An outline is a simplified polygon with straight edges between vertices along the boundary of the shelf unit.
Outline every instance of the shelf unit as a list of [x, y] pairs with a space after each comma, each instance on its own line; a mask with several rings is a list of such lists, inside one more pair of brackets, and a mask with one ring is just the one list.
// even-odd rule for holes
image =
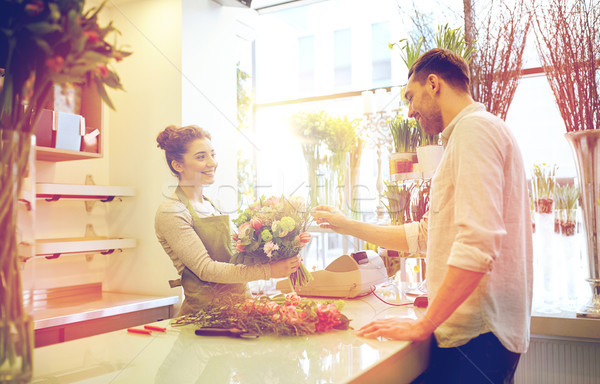
[[69, 238], [47, 239], [36, 239], [36, 256], [42, 256], [48, 259], [53, 259], [65, 254], [96, 253], [109, 254], [118, 249], [136, 248], [136, 240], [132, 238], [118, 238], [96, 237], [83, 237], [81, 238]]
[[102, 157], [102, 154], [98, 153], [75, 151], [53, 148], [37, 146], [36, 149], [36, 160], [42, 161], [57, 162], [63, 161], [78, 160], [100, 158]]
[[86, 200], [97, 199], [101, 201], [112, 201], [116, 196], [125, 197], [135, 196], [135, 191], [134, 187], [114, 186], [88, 185], [57, 184], [45, 183], [38, 183], [36, 186], [36, 198], [41, 199], [45, 199], [48, 201], [55, 201], [62, 198], [73, 199], [82, 199]]
[[[98, 152], [73, 151], [48, 147], [36, 146], [36, 160], [41, 161], [56, 162], [99, 158], [103, 157], [102, 134], [103, 121], [102, 108], [102, 100], [96, 89], [95, 84], [81, 86], [81, 109], [80, 114], [85, 117], [86, 129], [86, 133], [97, 129], [101, 132], [98, 138]], [[48, 109], [54, 109], [54, 100], [51, 100], [46, 107]]]

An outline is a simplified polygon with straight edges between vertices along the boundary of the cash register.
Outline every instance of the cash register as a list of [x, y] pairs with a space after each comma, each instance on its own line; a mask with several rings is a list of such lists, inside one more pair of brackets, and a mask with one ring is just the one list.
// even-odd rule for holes
[[[311, 273], [313, 280], [309, 281], [307, 285], [296, 288], [296, 292], [302, 296], [334, 297], [339, 298], [351, 298], [364, 295], [373, 291], [376, 285], [380, 284], [386, 281], [387, 277], [387, 272], [383, 261], [377, 253], [371, 250], [366, 250], [353, 253], [349, 255], [343, 255], [334, 260], [323, 270], [316, 271]], [[277, 281], [276, 289], [283, 293], [287, 293], [293, 291], [289, 278]]]

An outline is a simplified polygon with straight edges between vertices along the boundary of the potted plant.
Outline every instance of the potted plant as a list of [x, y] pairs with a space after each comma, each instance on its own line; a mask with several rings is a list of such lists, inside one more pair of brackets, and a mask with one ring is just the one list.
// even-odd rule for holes
[[427, 134], [417, 121], [418, 128], [421, 132], [421, 140], [420, 144], [416, 149], [419, 167], [419, 170], [425, 175], [430, 175], [435, 172], [441, 160], [443, 153], [443, 146], [439, 144], [440, 134]]
[[532, 179], [532, 182], [534, 194], [534, 205], [536, 213], [547, 214], [552, 213], [553, 209], [555, 188], [555, 178], [557, 166], [555, 164], [551, 166], [544, 163], [539, 164], [534, 164]]
[[110, 66], [113, 61], [118, 61], [131, 54], [107, 42], [107, 37], [117, 31], [111, 23], [104, 27], [98, 25], [98, 14], [104, 5], [84, 11], [84, 0], [63, 1], [53, 0], [35, 1], [14, 0], [0, 2], [0, 74], [2, 78], [0, 85], [0, 217], [0, 310], [0, 379], [10, 382], [28, 382], [32, 376], [33, 326], [31, 317], [24, 309], [17, 252], [16, 229], [16, 217], [18, 193], [22, 185], [30, 154], [33, 128], [56, 83], [80, 83], [95, 84], [99, 94], [106, 103], [112, 107], [104, 86], [121, 89], [120, 79]]
[[418, 126], [418, 123], [413, 119], [405, 119], [402, 115], [398, 115], [391, 119], [388, 123], [393, 141], [394, 152], [390, 154], [390, 174], [407, 173], [413, 172], [414, 164], [418, 163], [416, 151], [417, 147], [421, 141], [421, 131]]

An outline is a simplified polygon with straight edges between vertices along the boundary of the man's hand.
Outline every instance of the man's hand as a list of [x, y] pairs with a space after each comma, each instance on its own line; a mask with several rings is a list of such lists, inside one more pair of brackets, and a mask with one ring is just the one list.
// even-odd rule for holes
[[364, 326], [357, 331], [357, 335], [369, 338], [376, 338], [381, 336], [398, 340], [417, 341], [424, 341], [433, 333], [433, 329], [429, 327], [426, 328], [421, 320], [414, 320], [405, 318], [394, 317], [390, 318], [378, 319]]
[[336, 208], [324, 205], [320, 205], [312, 209], [311, 214], [316, 220], [316, 222], [320, 227], [332, 229], [334, 231], [341, 234], [351, 234], [351, 227], [356, 224], [350, 219], [345, 216]]

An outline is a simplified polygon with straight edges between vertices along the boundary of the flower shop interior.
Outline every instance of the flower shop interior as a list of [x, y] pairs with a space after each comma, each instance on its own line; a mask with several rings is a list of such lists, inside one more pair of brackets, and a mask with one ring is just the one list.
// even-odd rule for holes
[[[590, 110], [564, 102], [569, 96], [586, 105], [589, 83], [577, 83], [578, 97], [560, 92], [562, 73], [550, 78], [549, 71], [564, 42], [543, 38], [553, 33], [545, 16], [556, 2], [571, 7], [577, 0], [509, 1], [294, 0], [108, 0], [98, 15], [100, 25], [112, 23], [119, 32], [106, 39], [132, 54], [111, 64], [124, 89], [107, 89], [112, 109], [95, 88], [78, 85], [54, 85], [52, 111], [85, 117], [74, 138], [56, 128], [38, 130], [19, 204], [20, 273], [25, 309], [32, 314], [34, 334], [33, 379], [35, 383], [230, 382], [244, 383], [287, 382], [309, 383], [410, 382], [426, 368], [428, 356], [424, 344], [359, 338], [350, 330], [293, 338], [262, 337], [253, 341], [237, 337], [196, 339], [171, 326], [182, 302], [183, 291], [168, 284], [179, 275], [157, 239], [154, 226], [156, 209], [178, 186], [155, 139], [166, 126], [198, 125], [211, 133], [219, 164], [214, 183], [204, 193], [233, 219], [261, 196], [300, 196], [313, 203], [335, 206], [354, 219], [384, 225], [396, 225], [419, 220], [427, 209], [431, 180], [443, 150], [438, 137], [427, 137], [409, 116], [403, 96], [408, 73], [407, 56], [411, 48], [443, 46], [472, 56], [473, 97], [506, 121], [521, 148], [530, 190], [534, 256], [534, 280], [530, 344], [515, 373], [515, 383], [596, 383], [600, 381], [600, 331], [598, 253], [588, 251], [595, 244], [585, 237], [591, 227], [585, 220], [579, 166], [565, 134], [574, 126], [563, 116], [577, 114], [576, 125], [591, 121], [600, 129], [597, 64], [592, 70], [596, 95]], [[364, 289], [345, 301], [344, 311], [355, 329], [381, 315], [417, 316], [423, 308], [399, 305], [427, 295], [425, 255], [404, 254], [321, 228], [313, 222], [307, 228], [313, 239], [302, 249], [303, 264], [316, 276], [343, 255], [367, 254], [386, 268], [375, 286], [365, 283], [371, 272], [357, 263], [338, 281]], [[249, 282], [249, 290], [256, 295], [276, 292], [283, 285], [273, 280]], [[596, 42], [591, 62], [599, 60], [600, 22], [592, 16]], [[328, 297], [327, 284], [314, 288], [315, 297]], [[595, 301], [595, 315], [580, 314]], [[87, 0], [85, 9], [100, 5], [101, 1]], [[433, 147], [433, 158], [426, 158], [424, 147]], [[571, 67], [566, 71], [586, 73]]]

